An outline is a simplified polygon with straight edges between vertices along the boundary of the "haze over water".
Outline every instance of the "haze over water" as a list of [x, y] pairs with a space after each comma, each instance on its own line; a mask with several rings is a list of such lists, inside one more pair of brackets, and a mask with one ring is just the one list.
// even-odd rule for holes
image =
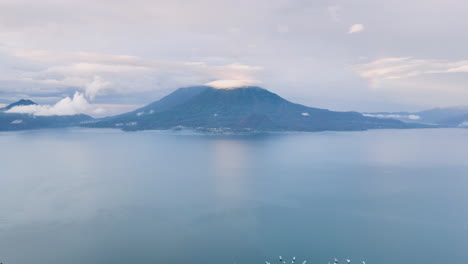
[[357, 132], [292, 133], [249, 136], [212, 136], [183, 132], [140, 132], [128, 133], [115, 130], [68, 129], [0, 133], [0, 187], [0, 261], [5, 264], [146, 263], [275, 263], [279, 254], [288, 261], [294, 256], [309, 263], [329, 263], [336, 257], [343, 262], [347, 256], [355, 263], [404, 264], [409, 263], [437, 264], [468, 261], [468, 191], [468, 129], [380, 130]]

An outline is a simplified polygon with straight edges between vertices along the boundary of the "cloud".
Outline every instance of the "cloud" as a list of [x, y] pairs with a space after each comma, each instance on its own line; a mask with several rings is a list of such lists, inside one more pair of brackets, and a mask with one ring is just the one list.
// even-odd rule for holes
[[462, 122], [457, 126], [462, 127], [468, 127], [468, 121], [464, 121]]
[[58, 62], [68, 62], [72, 61], [93, 63], [114, 64], [137, 64], [142, 61], [136, 56], [123, 55], [103, 54], [99, 53], [78, 51], [76, 52], [50, 51], [52, 50], [26, 49], [21, 49], [15, 48], [6, 51], [12, 56], [29, 60], [37, 61]]
[[[32, 62], [34, 67], [26, 69], [15, 75], [13, 80], [34, 85], [40, 85], [41, 89], [37, 89], [38, 93], [46, 89], [41, 87], [53, 87], [58, 91], [65, 89], [77, 91], [72, 98], [67, 97], [52, 105], [44, 105], [14, 108], [10, 111], [38, 115], [69, 115], [83, 113], [98, 117], [108, 114], [121, 113], [121, 109], [134, 110], [107, 105], [100, 108], [90, 103], [97, 97], [105, 95], [116, 95], [141, 93], [153, 91], [164, 88], [177, 88], [181, 86], [197, 85], [201, 83], [208, 83], [214, 87], [221, 88], [230, 88], [237, 86], [255, 85], [261, 83], [256, 78], [257, 73], [263, 70], [263, 67], [236, 62], [224, 64], [214, 63], [210, 64], [202, 61], [170, 61], [150, 59], [145, 59], [134, 56], [103, 54], [84, 52], [56, 52], [45, 50], [15, 50], [8, 50], [10, 56]], [[16, 91], [21, 91], [17, 86]]]
[[143, 107], [145, 105], [137, 105], [117, 104], [92, 104], [92, 106], [96, 109], [89, 113], [88, 114], [94, 117], [98, 117], [111, 116], [120, 114], [132, 111], [139, 108]]
[[[390, 96], [382, 89], [370, 92], [362, 86], [363, 80], [354, 74], [349, 74], [347, 65], [359, 57], [402, 57], [410, 54], [419, 58], [436, 58], [440, 60], [456, 60], [466, 51], [467, 35], [462, 33], [468, 26], [467, 13], [468, 1], [452, 0], [441, 1], [405, 0], [383, 1], [368, 0], [344, 1], [227, 0], [223, 1], [209, 0], [195, 1], [173, 0], [100, 1], [84, 0], [0, 0], [0, 102], [5, 103], [28, 96], [50, 104], [57, 98], [76, 90], [86, 94], [86, 87], [98, 76], [102, 81], [111, 83], [96, 93], [94, 102], [107, 103], [143, 104], [157, 99], [178, 87], [218, 80], [260, 80], [263, 86], [300, 103], [326, 108], [367, 111], [414, 109], [421, 107], [415, 98], [427, 98], [427, 106], [434, 106], [444, 97], [444, 104], [458, 105], [466, 92], [447, 93], [446, 89], [466, 85], [466, 80], [461, 77], [457, 80], [440, 77], [437, 92], [419, 89], [411, 100], [407, 93]], [[417, 86], [436, 86], [433, 82], [413, 84], [407, 83], [418, 78], [404, 78], [391, 80], [389, 90], [410, 90]], [[237, 62], [246, 65], [264, 65], [263, 71], [234, 69], [225, 66]], [[362, 23], [366, 28], [359, 33], [346, 34], [350, 25]], [[465, 72], [464, 68], [453, 67], [452, 72]], [[350, 46], [349, 37], [359, 37]], [[370, 26], [374, 29], [371, 34], [365, 34]], [[393, 79], [373, 78], [386, 82]], [[279, 29], [290, 32], [285, 34], [278, 33]], [[381, 8], [385, 1], [385, 13]]]
[[[387, 101], [398, 102], [403, 105], [416, 105], [421, 108], [412, 108], [418, 111], [425, 108], [444, 107], [451, 107], [459, 105], [466, 105], [466, 99], [468, 95], [468, 90], [465, 84], [468, 77], [468, 71], [465, 70], [468, 64], [468, 60], [451, 60], [421, 59], [410, 57], [389, 57], [376, 60], [366, 63], [356, 64], [350, 67], [358, 76], [368, 81], [368, 87], [372, 89], [371, 94], [382, 97]], [[383, 111], [377, 108], [377, 112]], [[397, 110], [401, 110], [400, 106]]]
[[417, 115], [408, 115], [407, 118], [411, 120], [419, 120], [421, 117]]
[[464, 61], [463, 63], [462, 61], [462, 64], [466, 64], [467, 65], [457, 66], [453, 68], [448, 69], [447, 72], [452, 73], [464, 73], [462, 72], [467, 73], [468, 71], [468, 61]]
[[78, 114], [91, 112], [95, 111], [99, 111], [99, 109], [95, 108], [90, 104], [82, 93], [76, 92], [73, 97], [74, 98], [67, 97], [61, 100], [54, 105], [34, 105], [20, 106], [16, 106], [6, 111], [8, 113], [14, 113], [31, 114], [37, 116], [53, 116], [74, 115]]
[[196, 85], [213, 80], [248, 80], [255, 84], [259, 82], [256, 78], [257, 73], [263, 70], [263, 67], [235, 62], [226, 64], [215, 63], [211, 64], [201, 61], [171, 61], [139, 58], [135, 56], [103, 54], [84, 52], [56, 52], [44, 50], [15, 50], [8, 51], [11, 56], [33, 62], [36, 66], [28, 71], [23, 71], [15, 77], [17, 81], [27, 82], [50, 86], [82, 90], [88, 99], [93, 100], [97, 96], [107, 93], [116, 94], [128, 94], [152, 91], [163, 88], [176, 88], [182, 86]]
[[11, 124], [19, 124], [23, 123], [23, 120], [19, 119], [17, 119], [12, 121], [11, 120]]
[[259, 81], [251, 80], [215, 80], [217, 81], [213, 81], [206, 83], [205, 84], [205, 85], [210, 86], [214, 88], [221, 89], [231, 89], [240, 87], [253, 86], [258, 85], [261, 83]]
[[85, 91], [85, 95], [92, 100], [93, 100], [100, 90], [105, 89], [105, 88], [110, 86], [111, 84], [110, 82], [104, 81], [98, 76], [94, 76], [94, 77], [93, 81], [86, 86]]
[[365, 116], [369, 117], [386, 118], [403, 119], [415, 120], [419, 120], [421, 117], [417, 115], [410, 115], [392, 114], [362, 114]]
[[452, 61], [446, 61], [426, 59], [417, 59], [410, 57], [396, 57], [394, 58], [383, 58], [367, 63], [354, 65], [352, 68], [360, 77], [372, 80], [390, 80], [410, 78], [422, 75], [429, 75], [447, 73], [468, 73], [468, 60]]
[[72, 72], [83, 74], [108, 73], [117, 73], [139, 71], [149, 71], [152, 69], [149, 67], [135, 65], [117, 64], [91, 63], [86, 63], [80, 62], [82, 63], [74, 63], [69, 65], [63, 66], [57, 66], [51, 67], [46, 70], [47, 72], [58, 73], [64, 73], [64, 74]]
[[238, 63], [232, 63], [234, 64], [229, 64], [225, 66], [227, 68], [236, 70], [240, 70], [255, 71], [263, 70], [263, 67], [259, 66], [254, 66], [246, 65]]
[[362, 24], [353, 24], [349, 29], [348, 34], [356, 33], [360, 32], [364, 30], [364, 25]]

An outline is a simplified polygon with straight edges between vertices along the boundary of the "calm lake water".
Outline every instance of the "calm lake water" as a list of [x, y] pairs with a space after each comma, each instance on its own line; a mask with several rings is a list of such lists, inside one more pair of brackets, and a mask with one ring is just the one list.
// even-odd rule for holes
[[282, 255], [290, 262], [291, 256], [297, 256], [297, 263], [329, 263], [335, 255], [342, 263], [347, 256], [355, 263], [403, 264], [408, 263], [462, 263], [468, 261], [468, 129], [382, 130], [354, 132], [293, 133], [256, 136], [211, 136], [174, 132], [123, 132], [115, 130], [93, 130], [71, 129], [0, 133], [0, 263], [13, 264], [182, 263], [252, 263], [277, 262], [277, 256]]

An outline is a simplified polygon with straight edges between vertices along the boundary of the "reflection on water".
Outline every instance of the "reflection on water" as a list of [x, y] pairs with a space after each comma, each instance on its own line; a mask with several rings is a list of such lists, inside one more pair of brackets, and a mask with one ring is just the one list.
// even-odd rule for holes
[[224, 139], [220, 139], [213, 142], [213, 163], [212, 163], [215, 186], [218, 198], [223, 199], [223, 203], [227, 201], [222, 198], [234, 198], [248, 195], [249, 187], [245, 178], [247, 176], [245, 170], [251, 167], [250, 161], [248, 145], [246, 142]]
[[456, 129], [434, 130], [390, 130], [338, 133], [299, 133], [234, 137], [172, 134], [159, 132], [126, 133], [114, 130], [58, 130], [0, 133], [0, 183], [2, 187], [0, 203], [0, 262], [25, 264], [100, 263], [256, 263], [275, 260], [279, 254], [289, 258], [295, 255], [312, 263], [328, 263], [333, 256], [358, 260], [364, 259], [369, 263], [444, 263], [448, 260], [468, 260], [468, 219], [467, 206], [468, 130]]

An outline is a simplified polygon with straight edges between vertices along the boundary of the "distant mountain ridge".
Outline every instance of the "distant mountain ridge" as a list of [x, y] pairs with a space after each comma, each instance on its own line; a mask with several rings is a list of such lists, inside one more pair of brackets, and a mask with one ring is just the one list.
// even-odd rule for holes
[[0, 131], [7, 131], [28, 130], [32, 129], [55, 128], [60, 128], [74, 126], [79, 126], [83, 122], [93, 120], [93, 118], [87, 115], [81, 114], [76, 115], [60, 116], [38, 116], [31, 114], [13, 113], [5, 112], [17, 106], [37, 105], [36, 103], [30, 100], [26, 99], [22, 99], [20, 100], [0, 109]]
[[422, 125], [409, 124], [396, 120], [367, 117], [355, 112], [337, 112], [324, 109], [314, 108], [290, 102], [279, 96], [265, 89], [258, 87], [244, 87], [233, 89], [217, 89], [206, 86], [197, 86], [179, 89], [158, 101], [131, 112], [90, 123], [83, 125], [90, 127], [106, 127], [121, 128], [126, 130], [166, 129], [185, 128], [213, 131], [316, 131], [335, 130], [340, 131], [388, 128], [408, 128], [425, 127]]
[[386, 118], [391, 118], [400, 120], [406, 122], [412, 122], [416, 123], [437, 125], [449, 127], [468, 127], [468, 107], [450, 107], [446, 108], [435, 108], [427, 110], [416, 112], [384, 112], [364, 113], [364, 115], [373, 117]]

